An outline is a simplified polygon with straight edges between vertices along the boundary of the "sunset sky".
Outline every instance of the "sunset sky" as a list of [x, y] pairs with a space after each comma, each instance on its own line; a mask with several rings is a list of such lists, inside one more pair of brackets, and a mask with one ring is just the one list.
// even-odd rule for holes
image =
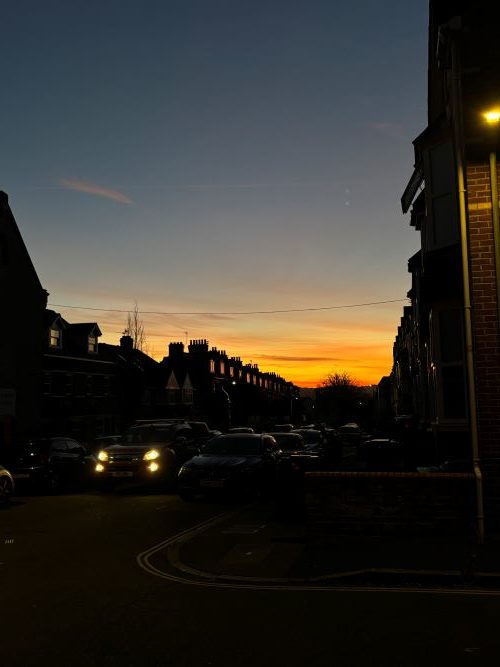
[[[412, 140], [426, 125], [427, 1], [349, 0], [6, 0], [2, 5], [2, 56], [0, 63], [3, 97], [0, 113], [2, 132], [0, 188], [8, 192], [11, 206], [43, 286], [50, 292], [49, 303], [71, 322], [98, 321], [105, 342], [117, 342], [126, 324], [126, 312], [138, 302], [151, 355], [162, 359], [171, 340], [207, 338], [210, 344], [303, 386], [316, 386], [329, 372], [346, 371], [362, 384], [375, 383], [390, 371], [393, 342], [409, 284], [406, 261], [418, 248], [418, 236], [402, 215], [399, 200], [413, 167]], [[401, 299], [401, 301], [363, 307], [304, 310]], [[305, 312], [250, 314], [219, 314], [293, 309]]]

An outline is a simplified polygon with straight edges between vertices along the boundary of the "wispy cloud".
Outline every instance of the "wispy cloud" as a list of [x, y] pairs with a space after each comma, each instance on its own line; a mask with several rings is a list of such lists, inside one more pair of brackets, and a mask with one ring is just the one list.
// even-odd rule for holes
[[129, 205], [133, 203], [131, 199], [119, 191], [104, 187], [94, 183], [78, 179], [60, 179], [59, 184], [64, 187], [64, 188], [106, 198], [125, 204]]
[[339, 361], [339, 359], [333, 357], [313, 356], [291, 356], [275, 355], [261, 354], [255, 356], [259, 359], [275, 361], [294, 362], [312, 362], [335, 361]]

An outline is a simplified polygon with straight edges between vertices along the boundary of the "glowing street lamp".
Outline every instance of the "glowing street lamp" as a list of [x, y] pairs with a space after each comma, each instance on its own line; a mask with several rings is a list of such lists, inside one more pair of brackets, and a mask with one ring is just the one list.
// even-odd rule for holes
[[500, 122], [500, 110], [498, 109], [493, 109], [491, 110], [487, 110], [489, 111], [483, 113], [483, 117], [488, 124], [493, 125], [498, 125]]

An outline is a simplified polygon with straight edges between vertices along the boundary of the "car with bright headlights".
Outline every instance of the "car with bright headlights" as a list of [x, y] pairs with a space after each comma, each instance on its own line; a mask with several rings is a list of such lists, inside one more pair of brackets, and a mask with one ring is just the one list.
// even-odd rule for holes
[[128, 480], [147, 483], [158, 482], [174, 486], [180, 466], [199, 451], [191, 428], [187, 424], [159, 422], [136, 425], [130, 428], [119, 443], [108, 446], [97, 452], [97, 461], [95, 467], [96, 480], [104, 488], [112, 487], [115, 483]]

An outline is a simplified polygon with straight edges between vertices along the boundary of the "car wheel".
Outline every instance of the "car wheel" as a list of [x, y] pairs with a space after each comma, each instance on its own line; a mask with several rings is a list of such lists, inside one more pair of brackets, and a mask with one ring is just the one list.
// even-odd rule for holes
[[13, 487], [11, 482], [8, 477], [2, 476], [0, 479], [0, 503], [5, 505], [9, 503], [13, 492]]

